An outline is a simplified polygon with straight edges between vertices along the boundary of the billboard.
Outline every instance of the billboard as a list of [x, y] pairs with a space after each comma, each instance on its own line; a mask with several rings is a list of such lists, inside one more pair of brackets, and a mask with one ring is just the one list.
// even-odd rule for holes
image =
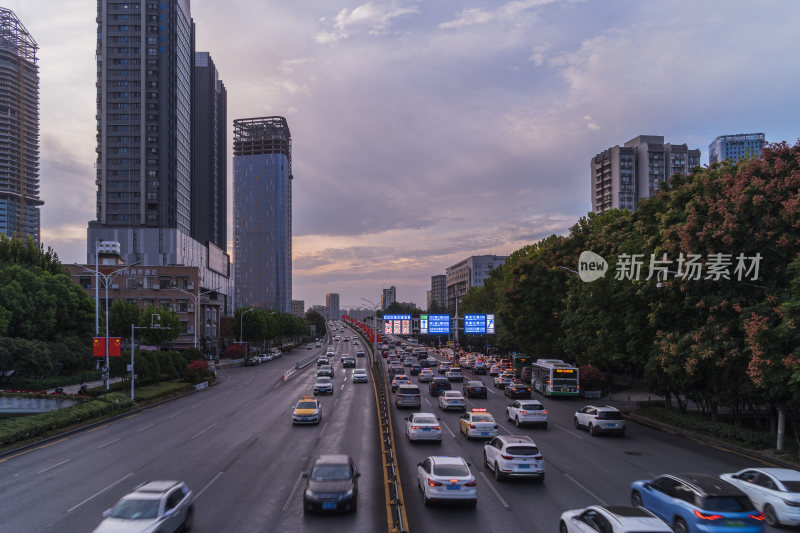
[[495, 334], [495, 318], [494, 314], [465, 314], [464, 319], [464, 334]]
[[420, 322], [420, 334], [450, 334], [450, 315], [446, 314], [434, 314], [432, 315], [421, 315]]
[[390, 315], [389, 314], [382, 316], [385, 324], [385, 330], [387, 334], [401, 335], [410, 335], [411, 323], [412, 318], [410, 314], [400, 314]]

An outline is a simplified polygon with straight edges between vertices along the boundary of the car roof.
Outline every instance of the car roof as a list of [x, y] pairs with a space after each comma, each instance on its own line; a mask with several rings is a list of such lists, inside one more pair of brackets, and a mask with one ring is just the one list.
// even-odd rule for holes
[[349, 464], [350, 460], [349, 456], [345, 454], [324, 454], [326, 455], [321, 455], [316, 459], [315, 464]]
[[792, 469], [778, 468], [750, 468], [749, 470], [753, 470], [761, 472], [772, 476], [781, 481], [800, 481], [800, 472]]
[[446, 464], [461, 465], [466, 465], [466, 461], [460, 456], [456, 457], [448, 456], [432, 456], [428, 458], [434, 463], [440, 465]]
[[153, 481], [144, 483], [136, 488], [134, 492], [141, 493], [161, 494], [168, 491], [181, 483], [180, 481], [170, 480], [161, 480], [159, 481]]
[[523, 435], [503, 435], [498, 437], [508, 444], [510, 445], [515, 444], [521, 444], [536, 445], [534, 441], [530, 437]]
[[740, 496], [745, 494], [742, 491], [729, 483], [717, 477], [706, 474], [690, 473], [668, 475], [685, 483], [702, 495], [713, 496]]
[[443, 395], [448, 396], [446, 395], [455, 396], [460, 396], [463, 394], [459, 391], [454, 391], [450, 390], [452, 391], [445, 391], [444, 390]]
[[367, 370], [364, 368], [355, 368], [353, 371], [353, 373], [367, 373]]
[[432, 417], [437, 418], [435, 414], [428, 412], [415, 412], [417, 413], [412, 413], [411, 417], [422, 416], [428, 416]]
[[615, 407], [606, 405], [605, 406], [599, 405], [588, 405], [585, 407], [589, 407], [594, 408], [600, 411], [611, 411], [616, 412], [620, 410]]

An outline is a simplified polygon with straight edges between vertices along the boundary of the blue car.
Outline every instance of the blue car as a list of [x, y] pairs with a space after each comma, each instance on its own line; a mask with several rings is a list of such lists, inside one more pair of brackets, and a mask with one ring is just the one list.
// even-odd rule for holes
[[756, 509], [746, 494], [734, 486], [716, 477], [704, 474], [676, 474], [661, 476], [653, 480], [634, 481], [631, 486], [631, 505], [644, 507], [671, 525], [675, 533], [732, 533], [763, 533], [765, 516]]

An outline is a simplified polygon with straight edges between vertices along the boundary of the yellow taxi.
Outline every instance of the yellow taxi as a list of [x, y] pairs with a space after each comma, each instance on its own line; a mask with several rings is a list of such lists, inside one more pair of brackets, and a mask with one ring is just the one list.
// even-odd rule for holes
[[488, 438], [498, 436], [499, 426], [491, 414], [484, 408], [473, 408], [472, 410], [465, 413], [459, 418], [460, 429], [461, 433], [465, 434], [467, 439], [476, 438]]
[[322, 418], [321, 403], [313, 396], [303, 396], [296, 405], [292, 414], [292, 420], [293, 424], [319, 424]]

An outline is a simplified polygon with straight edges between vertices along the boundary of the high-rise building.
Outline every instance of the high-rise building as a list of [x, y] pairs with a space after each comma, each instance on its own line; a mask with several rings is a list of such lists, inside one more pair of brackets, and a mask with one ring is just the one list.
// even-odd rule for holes
[[447, 276], [443, 274], [431, 276], [431, 281], [430, 300], [428, 303], [428, 310], [431, 306], [434, 302], [439, 306], [443, 308], [446, 304], [446, 296]]
[[292, 308], [291, 310], [291, 314], [299, 317], [303, 317], [305, 315], [304, 300], [292, 300], [291, 303]]
[[327, 293], [326, 296], [326, 304], [327, 320], [340, 320], [341, 318], [339, 298], [339, 293]]
[[0, 232], [8, 236], [31, 237], [36, 241], [40, 241], [40, 207], [43, 203], [39, 196], [39, 81], [37, 59], [38, 44], [11, 10], [0, 7]]
[[675, 174], [689, 174], [693, 168], [700, 166], [700, 149], [688, 149], [687, 144], [677, 145], [664, 143], [664, 136], [641, 135], [628, 141], [622, 147], [618, 145], [608, 149], [593, 157], [591, 161], [591, 188], [592, 208], [595, 213], [600, 213], [616, 208], [636, 211], [640, 200], [651, 197], [659, 191], [662, 184]]
[[736, 161], [743, 158], [750, 157], [758, 158], [766, 142], [764, 133], [753, 133], [749, 134], [739, 134], [718, 136], [709, 146], [709, 164], [729, 160]]
[[393, 303], [397, 301], [396, 294], [396, 286], [391, 286], [390, 288], [382, 290], [381, 301], [381, 309], [385, 310]]
[[237, 305], [275, 309], [287, 313], [291, 311], [292, 273], [292, 168], [291, 135], [285, 117], [272, 117], [240, 119], [234, 121], [234, 248], [236, 279]]
[[223, 247], [192, 239], [192, 145], [194, 49], [194, 29], [189, 0], [131, 1], [97, 0], [97, 95], [96, 220], [88, 222], [87, 263], [94, 262], [96, 242], [119, 241], [121, 254], [127, 264], [141, 263], [146, 266], [180, 265], [198, 267], [201, 292], [214, 290], [224, 297], [223, 313], [232, 312], [232, 284], [229, 259]]
[[471, 256], [451, 266], [446, 269], [446, 305], [448, 313], [454, 314], [456, 306], [456, 300], [460, 301], [470, 287], [482, 287], [485, 280], [493, 269], [498, 267], [505, 262], [508, 256], [483, 255], [481, 256]]
[[209, 52], [196, 52], [194, 58], [192, 135], [191, 233], [193, 238], [201, 243], [211, 242], [222, 250], [227, 250], [227, 102], [227, 92]]

